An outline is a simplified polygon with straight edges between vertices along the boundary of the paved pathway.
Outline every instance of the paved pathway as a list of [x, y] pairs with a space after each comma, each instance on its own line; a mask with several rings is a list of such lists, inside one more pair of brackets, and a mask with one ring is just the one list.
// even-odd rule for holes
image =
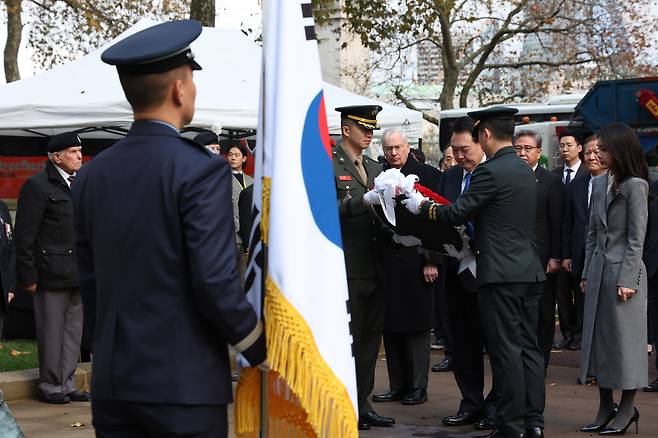
[[[429, 402], [418, 406], [405, 406], [398, 403], [373, 404], [379, 413], [396, 417], [397, 425], [392, 428], [374, 428], [361, 434], [362, 438], [422, 437], [443, 438], [468, 438], [482, 434], [469, 427], [449, 428], [440, 426], [441, 417], [455, 413], [460, 397], [452, 373], [430, 373]], [[547, 381], [546, 433], [548, 437], [572, 438], [585, 438], [589, 435], [578, 432], [578, 428], [594, 417], [598, 399], [596, 387], [579, 386], [575, 382], [577, 374], [577, 353], [554, 353], [554, 362], [560, 365], [550, 366]], [[10, 407], [28, 438], [90, 438], [94, 436], [88, 403], [74, 403], [62, 406], [48, 405], [30, 400], [10, 402]], [[636, 405], [641, 413], [639, 438], [658, 438], [658, 393], [639, 393]], [[385, 358], [378, 360], [375, 392], [384, 391], [388, 386]], [[443, 356], [439, 353], [433, 353], [432, 364]], [[75, 428], [69, 426], [78, 422], [83, 423], [83, 427]], [[232, 420], [231, 410], [228, 416]]]

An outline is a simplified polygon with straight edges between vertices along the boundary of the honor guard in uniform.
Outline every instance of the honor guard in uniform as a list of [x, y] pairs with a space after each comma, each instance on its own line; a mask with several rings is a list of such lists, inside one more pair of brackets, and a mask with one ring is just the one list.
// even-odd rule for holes
[[197, 21], [188, 20], [163, 23], [124, 38], [103, 52], [101, 60], [117, 67], [122, 88], [134, 111], [134, 122], [125, 138], [97, 156], [80, 172], [73, 189], [78, 255], [85, 316], [93, 331], [93, 399], [91, 408], [97, 437], [141, 437], [145, 436], [190, 437], [227, 437], [227, 404], [233, 401], [228, 344], [233, 345], [253, 366], [262, 363], [266, 356], [263, 326], [241, 290], [236, 262], [235, 235], [231, 202], [231, 172], [227, 162], [217, 158], [196, 141], [183, 138], [178, 131], [193, 119], [196, 91], [192, 71], [201, 69], [189, 47], [203, 29]]
[[483, 330], [486, 337], [498, 399], [497, 408], [497, 424], [492, 436], [538, 438], [543, 436], [544, 421], [543, 414], [545, 398], [543, 356], [537, 341], [538, 307], [546, 272], [537, 254], [535, 239], [537, 190], [537, 182], [532, 169], [517, 156], [512, 144], [515, 110], [503, 106], [467, 113], [473, 119], [479, 142], [488, 159], [476, 167], [472, 174], [469, 187], [450, 206], [441, 206], [425, 199], [419, 192], [414, 192], [408, 200], [402, 201], [412, 213], [419, 213], [430, 221], [457, 224], [464, 224], [472, 220], [477, 268], [477, 285], [483, 321]]
[[334, 151], [333, 163], [347, 274], [353, 343], [353, 350], [355, 358], [359, 416], [358, 429], [368, 429], [372, 426], [392, 426], [394, 422], [393, 418], [384, 417], [376, 414], [367, 400], [374, 387], [374, 372], [381, 341], [384, 320], [385, 302], [377, 283], [381, 273], [376, 261], [375, 222], [370, 206], [377, 202], [379, 196], [374, 192], [369, 190], [374, 184], [374, 179], [382, 170], [381, 164], [362, 153], [368, 148], [373, 136], [373, 130], [378, 129], [376, 117], [381, 110], [380, 106], [365, 105], [336, 108], [341, 114], [342, 143]]

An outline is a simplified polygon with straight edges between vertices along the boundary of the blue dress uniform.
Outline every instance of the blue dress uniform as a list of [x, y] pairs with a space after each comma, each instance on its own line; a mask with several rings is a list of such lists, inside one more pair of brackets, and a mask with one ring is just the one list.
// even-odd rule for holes
[[[85, 318], [93, 330], [92, 414], [97, 436], [227, 436], [226, 405], [233, 400], [227, 343], [233, 345], [253, 366], [265, 360], [265, 341], [261, 323], [241, 289], [236, 263], [235, 235], [231, 202], [231, 173], [227, 162], [211, 154], [200, 144], [182, 137], [174, 126], [159, 120], [136, 120], [124, 139], [95, 157], [79, 174], [74, 186], [75, 222]], [[119, 74], [139, 74], [138, 65], [151, 75], [186, 65], [198, 69], [187, 46], [201, 33], [201, 27], [195, 20], [160, 24], [121, 41], [103, 53], [103, 61], [118, 65]], [[178, 60], [165, 57], [168, 53]]]

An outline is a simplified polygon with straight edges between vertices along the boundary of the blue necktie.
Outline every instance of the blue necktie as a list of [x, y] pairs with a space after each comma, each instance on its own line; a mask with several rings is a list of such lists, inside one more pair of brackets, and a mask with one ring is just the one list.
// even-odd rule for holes
[[[466, 232], [470, 239], [473, 241], [475, 236], [475, 229], [474, 224], [472, 220], [470, 220], [465, 223]], [[471, 177], [471, 172], [467, 172], [464, 177], [464, 187], [462, 191], [462, 195], [467, 190], [470, 185]]]

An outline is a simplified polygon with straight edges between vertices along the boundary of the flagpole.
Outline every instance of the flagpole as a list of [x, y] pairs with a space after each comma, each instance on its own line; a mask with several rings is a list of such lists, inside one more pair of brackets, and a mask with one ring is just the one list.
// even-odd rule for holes
[[[266, 119], [266, 106], [265, 98], [266, 94], [265, 73], [266, 68], [265, 61], [265, 49], [263, 48], [263, 56], [261, 60], [261, 75], [260, 100], [261, 122], [258, 128], [261, 130], [260, 135], [261, 142], [258, 146], [262, 148], [261, 165], [261, 224], [263, 211], [269, 211], [269, 204], [266, 210], [263, 205], [265, 201], [263, 196], [264, 190], [263, 190], [265, 179], [264, 171], [265, 154], [267, 149], [264, 146], [264, 142]], [[267, 438], [268, 423], [267, 406], [268, 370], [261, 370], [260, 407], [260, 438]], [[261, 227], [261, 236], [263, 261], [261, 273], [261, 293], [260, 297], [261, 301], [260, 305], [261, 313], [260, 318], [264, 323], [265, 294], [266, 296], [266, 280], [268, 273], [268, 245], [265, 244], [265, 236]], [[269, 0], [262, 0], [262, 36], [266, 35], [265, 29], [267, 20], [265, 14], [266, 9], [265, 5]], [[270, 199], [267, 199], [268, 204]]]

